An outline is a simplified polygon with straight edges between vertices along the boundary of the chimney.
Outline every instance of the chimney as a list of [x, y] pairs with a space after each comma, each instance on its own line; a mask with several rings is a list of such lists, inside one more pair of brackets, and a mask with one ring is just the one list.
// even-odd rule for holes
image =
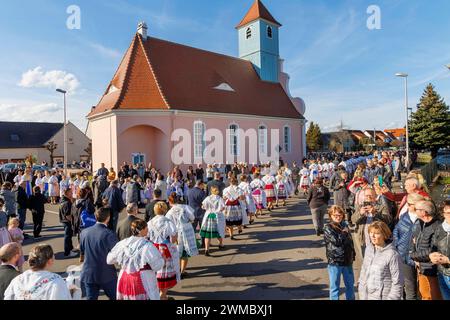
[[147, 40], [147, 32], [148, 28], [146, 23], [144, 22], [140, 22], [138, 25], [137, 33], [138, 32], [142, 37], [144, 42], [145, 41]]

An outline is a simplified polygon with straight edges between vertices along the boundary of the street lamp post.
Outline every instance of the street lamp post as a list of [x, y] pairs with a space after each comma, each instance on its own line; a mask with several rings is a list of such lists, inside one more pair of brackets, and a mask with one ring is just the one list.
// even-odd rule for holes
[[57, 89], [56, 91], [63, 94], [64, 100], [64, 162], [63, 160], [64, 166], [64, 173], [67, 177], [67, 153], [68, 149], [67, 138], [67, 118], [66, 99], [66, 95], [67, 91], [61, 89]]
[[406, 165], [407, 171], [410, 163], [409, 158], [410, 160], [409, 151], [409, 127], [408, 108], [408, 74], [404, 73], [397, 73], [396, 75], [397, 77], [401, 77], [405, 79], [405, 101], [406, 121]]

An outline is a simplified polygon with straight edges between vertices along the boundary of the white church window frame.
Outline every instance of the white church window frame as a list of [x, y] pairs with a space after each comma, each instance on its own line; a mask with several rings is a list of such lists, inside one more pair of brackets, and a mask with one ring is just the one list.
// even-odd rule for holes
[[259, 153], [262, 153], [267, 154], [267, 136], [268, 130], [266, 125], [265, 124], [261, 124], [258, 128], [258, 147]]
[[239, 126], [237, 123], [233, 123], [228, 126], [229, 132], [229, 151], [232, 156], [239, 156], [239, 151], [240, 153], [239, 146]]
[[292, 135], [291, 127], [289, 125], [285, 125], [283, 128], [283, 149], [285, 153], [291, 153], [292, 151], [291, 137]]
[[204, 122], [200, 120], [199, 121], [195, 121], [193, 124], [194, 146], [194, 158], [197, 160], [202, 160], [206, 146], [205, 139], [206, 126]]

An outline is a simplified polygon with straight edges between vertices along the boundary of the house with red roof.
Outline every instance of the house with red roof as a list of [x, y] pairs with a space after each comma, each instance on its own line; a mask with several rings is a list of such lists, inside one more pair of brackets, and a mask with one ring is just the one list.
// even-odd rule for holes
[[122, 163], [151, 163], [165, 173], [174, 165], [186, 166], [201, 163], [267, 162], [275, 154], [290, 163], [294, 161], [300, 162], [306, 153], [305, 120], [305, 104], [302, 99], [292, 97], [289, 91], [289, 75], [283, 71], [283, 62], [279, 53], [279, 29], [281, 25], [270, 13], [260, 0], [255, 0], [249, 11], [237, 26], [239, 45], [239, 57], [232, 57], [148, 36], [147, 24], [140, 23], [131, 43], [99, 103], [92, 109], [88, 116], [93, 152], [93, 167], [98, 168], [102, 162], [108, 167], [119, 168]]

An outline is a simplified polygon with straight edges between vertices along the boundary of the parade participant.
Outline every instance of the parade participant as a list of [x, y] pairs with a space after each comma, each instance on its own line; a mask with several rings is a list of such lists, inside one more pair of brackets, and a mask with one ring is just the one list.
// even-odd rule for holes
[[24, 172], [22, 169], [19, 169], [17, 175], [14, 177], [13, 182], [16, 188], [17, 187], [19, 186], [19, 185], [22, 181], [22, 179]]
[[356, 255], [351, 234], [349, 229], [348, 224], [345, 220], [345, 213], [343, 209], [337, 206], [332, 206], [328, 211], [331, 222], [325, 226], [323, 230], [326, 249], [326, 254], [328, 262], [328, 269], [330, 285], [330, 300], [339, 300], [339, 296], [341, 277], [341, 273], [344, 279], [346, 300], [355, 300], [353, 263]]
[[283, 206], [286, 206], [286, 200], [288, 195], [287, 186], [286, 180], [283, 174], [282, 170], [278, 170], [278, 174], [276, 177], [276, 183], [275, 187], [276, 193], [276, 207], [280, 206], [279, 205], [279, 200], [283, 200]]
[[4, 300], [4, 294], [6, 290], [14, 278], [21, 274], [18, 270], [16, 266], [21, 256], [21, 250], [20, 245], [14, 242], [11, 242], [0, 247], [0, 259], [1, 263], [0, 270], [0, 300]]
[[53, 205], [55, 205], [57, 204], [57, 200], [59, 196], [59, 182], [56, 176], [57, 171], [53, 171], [48, 181], [49, 189], [49, 196]]
[[159, 174], [157, 175], [157, 179], [155, 183], [155, 189], [157, 189], [161, 190], [161, 194], [162, 200], [167, 201], [167, 189], [168, 187], [163, 175]]
[[217, 238], [219, 241], [219, 248], [222, 249], [224, 248], [223, 244], [223, 240], [225, 237], [225, 216], [223, 212], [225, 209], [225, 203], [223, 199], [219, 194], [219, 189], [216, 185], [211, 188], [211, 195], [205, 198], [202, 204], [202, 208], [206, 211], [203, 219], [200, 233], [201, 237], [205, 239], [205, 256], [210, 256], [210, 247], [211, 239]]
[[[240, 178], [241, 182], [238, 187], [241, 189], [244, 194], [245, 198], [245, 206], [246, 212], [242, 214], [247, 215], [247, 219], [249, 224], [252, 224], [254, 221], [254, 215], [257, 209], [256, 208], [255, 202], [252, 195], [252, 187], [251, 187], [246, 174], [242, 174]], [[245, 225], [244, 223], [244, 227], [245, 229]]]
[[449, 242], [450, 234], [450, 201], [446, 200], [443, 207], [443, 215], [445, 220], [443, 222], [437, 229], [433, 238], [432, 253], [429, 255], [430, 261], [438, 267], [438, 281], [442, 296], [444, 300], [450, 300], [450, 240]]
[[310, 171], [305, 163], [303, 166], [301, 170], [300, 171], [300, 177], [301, 175], [299, 187], [303, 190], [303, 195], [304, 193], [305, 197], [311, 184], [310, 177]]
[[45, 213], [45, 204], [47, 203], [47, 199], [45, 197], [41, 192], [40, 187], [36, 186], [33, 188], [34, 194], [30, 196], [29, 201], [29, 209], [31, 210], [33, 219], [33, 234], [35, 239], [40, 238], [40, 234], [42, 229], [44, 215]]
[[157, 278], [160, 295], [161, 300], [169, 300], [167, 294], [168, 290], [174, 287], [181, 279], [178, 250], [176, 244], [178, 240], [177, 237], [178, 232], [174, 223], [169, 219], [164, 216], [168, 210], [167, 205], [163, 202], [158, 202], [154, 207], [155, 217], [148, 222], [148, 234], [150, 241], [152, 241], [161, 254], [164, 259], [164, 266], [157, 273]]
[[189, 258], [198, 255], [198, 250], [195, 236], [195, 232], [192, 224], [195, 220], [194, 209], [187, 205], [182, 204], [179, 197], [173, 192], [169, 197], [170, 210], [167, 212], [166, 217], [174, 223], [178, 232], [177, 240], [178, 238], [178, 254], [180, 258], [180, 267], [181, 277], [187, 276], [186, 270]]
[[220, 172], [214, 172], [214, 179], [208, 182], [206, 187], [207, 191], [207, 195], [210, 195], [210, 191], [213, 185], [218, 187], [220, 196], [223, 196], [223, 192], [226, 187], [225, 183], [222, 181]]
[[316, 164], [316, 160], [311, 160], [311, 163], [308, 169], [310, 170], [310, 181], [315, 181], [315, 180], [319, 175], [319, 168], [317, 162]]
[[358, 290], [360, 300], [400, 300], [402, 296], [403, 282], [403, 276], [400, 269], [401, 261], [400, 256], [395, 249], [392, 243], [388, 243], [391, 236], [391, 232], [387, 224], [381, 221], [375, 221], [368, 228], [371, 244], [373, 245], [367, 246], [361, 271], [359, 281], [359, 286]]
[[70, 292], [64, 280], [57, 274], [47, 271], [54, 265], [54, 255], [52, 247], [44, 244], [34, 247], [29, 254], [28, 263], [31, 269], [16, 277], [12, 280], [5, 292], [5, 300], [72, 300]]
[[12, 217], [15, 217], [17, 213], [16, 208], [16, 197], [15, 192], [12, 191], [12, 186], [11, 182], [6, 181], [2, 186], [0, 192], [0, 197], [4, 202], [3, 211], [5, 211], [8, 217], [8, 219]]
[[153, 183], [151, 178], [147, 178], [146, 181], [144, 189], [144, 200], [145, 204], [147, 204], [152, 200], [154, 187], [153, 188]]
[[117, 243], [107, 256], [107, 263], [111, 265], [116, 264], [120, 265], [121, 269], [118, 278], [117, 295], [117, 300], [160, 300], [160, 296], [156, 276], [156, 272], [164, 266], [164, 260], [161, 254], [151, 242], [145, 239], [148, 234], [147, 222], [137, 218], [131, 224], [131, 237], [128, 237]]
[[41, 193], [45, 196], [45, 189], [44, 182], [42, 176], [42, 174], [39, 170], [36, 174], [35, 186], [38, 186], [40, 189]]
[[117, 276], [116, 270], [114, 266], [108, 265], [107, 260], [107, 255], [114, 247], [118, 241], [115, 233], [108, 228], [108, 223], [111, 217], [109, 208], [99, 208], [96, 212], [97, 223], [93, 226], [84, 230], [81, 234], [80, 239], [80, 261], [83, 265], [81, 273], [81, 285], [84, 287], [87, 300], [97, 300], [101, 288], [110, 300], [116, 300]]
[[265, 188], [265, 183], [260, 179], [260, 175], [259, 171], [255, 171], [254, 175], [253, 173], [254, 178], [250, 184], [250, 186], [252, 190], [252, 197], [255, 203], [256, 209], [255, 213], [255, 217], [258, 217], [258, 214], [261, 215], [264, 213], [261, 211], [267, 207]]
[[327, 211], [328, 205], [330, 198], [330, 194], [327, 187], [323, 186], [323, 179], [318, 177], [315, 181], [313, 186], [309, 189], [307, 197], [307, 202], [310, 208], [312, 216], [314, 227], [316, 231], [316, 235], [319, 236], [323, 234], [324, 220], [324, 216]]
[[233, 231], [236, 226], [240, 235], [242, 232], [242, 211], [239, 200], [245, 200], [244, 194], [238, 187], [238, 183], [237, 179], [233, 176], [230, 181], [230, 186], [224, 189], [223, 193], [223, 197], [226, 205], [224, 213], [225, 214], [227, 230], [228, 230], [231, 240], [234, 240]]
[[26, 190], [27, 197], [29, 197], [33, 194], [32, 187], [32, 180], [33, 178], [32, 173], [32, 169], [31, 167], [27, 167], [25, 170], [25, 172], [22, 177], [21, 180], [21, 182], [25, 182], [26, 183], [25, 188], [25, 192]]
[[418, 274], [418, 288], [420, 296], [422, 300], [442, 300], [442, 296], [440, 292], [437, 275], [438, 275], [437, 266], [430, 261], [429, 255], [432, 251], [433, 242], [433, 238], [440, 225], [439, 217], [435, 209], [434, 204], [430, 201], [426, 200], [415, 203], [414, 208], [419, 219], [415, 222], [413, 230], [412, 239], [409, 250], [410, 256], [415, 263]]
[[274, 204], [276, 201], [275, 185], [276, 181], [274, 177], [270, 174], [270, 170], [266, 170], [266, 174], [262, 179], [265, 185], [264, 189], [266, 196], [267, 206], [268, 212], [272, 211]]
[[296, 161], [293, 162], [292, 175], [292, 180], [294, 188], [294, 194], [297, 195], [298, 195], [299, 192], [298, 187], [300, 183], [301, 171], [300, 167], [298, 167]]
[[294, 194], [296, 187], [293, 182], [292, 179], [292, 170], [288, 167], [288, 163], [286, 162], [284, 167], [281, 168], [283, 176], [284, 176], [285, 184], [287, 195], [288, 199], [289, 198]]
[[65, 192], [65, 190], [70, 189], [70, 179], [64, 174], [62, 174], [62, 178], [60, 182], [59, 183], [59, 197], [62, 198]]

